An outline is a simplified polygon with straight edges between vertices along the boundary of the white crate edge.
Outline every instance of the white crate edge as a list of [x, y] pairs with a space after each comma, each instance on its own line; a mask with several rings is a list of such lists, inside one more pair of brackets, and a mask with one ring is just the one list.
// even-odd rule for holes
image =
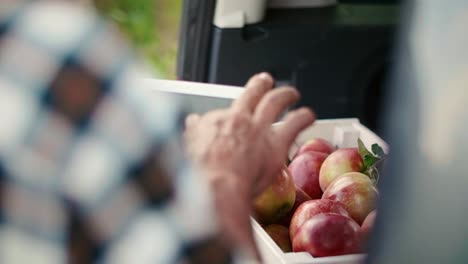
[[184, 81], [175, 80], [153, 79], [148, 78], [146, 79], [141, 79], [139, 83], [139, 87], [145, 91], [150, 92], [165, 92], [177, 94], [200, 96], [219, 98], [234, 99], [238, 97], [244, 90], [244, 88], [240, 87], [225, 85], [202, 83], [198, 82]]
[[[299, 146], [312, 137], [321, 137], [331, 142], [338, 147], [344, 147], [344, 144], [350, 141], [346, 138], [349, 137], [355, 142], [353, 146], [346, 145], [349, 147], [357, 147], [356, 140], [358, 136], [369, 149], [373, 143], [379, 144], [387, 154], [389, 152], [389, 148], [386, 142], [369, 129], [360, 123], [358, 119], [354, 118], [348, 118], [346, 119], [340, 119], [318, 120], [312, 125], [304, 130], [296, 139], [295, 143], [290, 150], [290, 157], [293, 156]], [[284, 253], [275, 243], [258, 223], [252, 218], [252, 225], [256, 242], [264, 263], [269, 264], [281, 263], [288, 264], [359, 264], [364, 262], [366, 254], [358, 254], [330, 257], [313, 258], [311, 255], [305, 252], [297, 253]], [[274, 125], [281, 125], [280, 122]]]

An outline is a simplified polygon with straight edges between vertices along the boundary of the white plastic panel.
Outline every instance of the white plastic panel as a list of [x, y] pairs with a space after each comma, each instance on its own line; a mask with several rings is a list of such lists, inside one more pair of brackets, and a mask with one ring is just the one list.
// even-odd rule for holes
[[221, 28], [241, 28], [247, 24], [250, 24], [259, 22], [263, 19], [265, 12], [266, 8], [267, 0], [218, 0], [216, 4], [214, 19], [214, 25]]
[[274, 8], [308, 8], [329, 6], [337, 4], [337, 0], [218, 0], [216, 3], [214, 18], [213, 22], [216, 27], [223, 28], [241, 28], [248, 24], [251, 24], [259, 22], [264, 18], [266, 9], [267, 7]]
[[158, 96], [157, 92], [162, 92], [169, 93], [183, 100], [187, 103], [186, 107], [194, 113], [202, 114], [211, 110], [216, 109], [229, 107], [231, 104], [233, 99], [238, 97], [243, 92], [244, 88], [223, 85], [199, 83], [193, 82], [168, 80], [148, 79], [143, 79], [138, 86], [148, 93], [148, 96]]

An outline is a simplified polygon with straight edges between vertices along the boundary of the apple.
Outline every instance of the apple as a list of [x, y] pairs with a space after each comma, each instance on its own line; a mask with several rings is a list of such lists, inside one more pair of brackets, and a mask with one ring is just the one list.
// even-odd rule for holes
[[332, 181], [337, 177], [345, 173], [350, 172], [361, 172], [364, 168], [364, 163], [360, 153], [357, 148], [343, 148], [335, 151], [328, 156], [323, 163], [320, 170], [319, 175], [319, 183], [322, 191], [325, 191]]
[[301, 226], [293, 240], [293, 251], [298, 252], [307, 251], [314, 257], [319, 257], [334, 256], [359, 253], [361, 252], [360, 229], [359, 225], [349, 217], [338, 214], [326, 213], [316, 215], [308, 220]]
[[362, 223], [368, 214], [376, 208], [376, 201], [378, 197], [378, 191], [368, 176], [358, 172], [350, 172], [337, 177], [328, 187], [325, 191], [322, 198], [340, 202], [348, 212], [352, 219], [354, 219], [358, 224]]
[[367, 242], [368, 239], [370, 234], [372, 231], [374, 224], [376, 216], [376, 210], [374, 210], [366, 217], [361, 226], [361, 230], [362, 238], [363, 242]]
[[292, 250], [291, 242], [289, 236], [289, 231], [287, 227], [280, 225], [276, 224], [272, 224], [270, 225], [269, 225], [264, 228], [265, 230], [268, 234], [283, 251], [284, 252], [291, 252]]
[[285, 167], [274, 180], [269, 187], [268, 187], [259, 195], [254, 200], [253, 209], [253, 213], [258, 222], [265, 224], [276, 223], [290, 211], [294, 204], [296, 196], [296, 188], [293, 180], [287, 169]]
[[279, 223], [279, 224], [289, 227], [291, 220], [292, 217], [294, 213], [301, 204], [307, 201], [311, 200], [310, 196], [308, 195], [301, 189], [296, 186], [296, 195], [295, 202], [292, 208], [287, 214]]
[[290, 236], [292, 240], [296, 234], [297, 230], [309, 219], [314, 216], [318, 214], [325, 213], [333, 213], [340, 214], [345, 216], [349, 216], [348, 212], [345, 209], [340, 203], [335, 201], [323, 199], [315, 199], [317, 200], [312, 200], [305, 202], [300, 206], [297, 209], [293, 215], [289, 228], [290, 228]]
[[335, 147], [328, 141], [324, 139], [320, 138], [312, 138], [300, 146], [300, 147], [297, 151], [295, 156], [297, 156], [301, 154], [306, 152], [311, 151], [319, 152], [327, 154], [327, 155], [335, 151]]
[[301, 154], [292, 160], [288, 167], [289, 171], [291, 174], [297, 187], [299, 187], [313, 199], [320, 199], [323, 193], [319, 183], [319, 175], [322, 164], [328, 155], [320, 152], [310, 151]]

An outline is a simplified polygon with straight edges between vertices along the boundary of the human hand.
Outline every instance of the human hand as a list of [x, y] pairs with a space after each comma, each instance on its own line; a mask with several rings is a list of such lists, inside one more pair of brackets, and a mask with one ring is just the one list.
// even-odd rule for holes
[[268, 73], [262, 73], [251, 78], [245, 86], [246, 90], [228, 109], [216, 110], [202, 116], [194, 115], [188, 116], [186, 120], [186, 141], [189, 153], [198, 164], [213, 177], [218, 174], [223, 175], [227, 174], [235, 175], [236, 179], [242, 182], [243, 188], [253, 197], [265, 188], [272, 180], [274, 175], [278, 173], [286, 161], [289, 148], [300, 131], [311, 124], [314, 120], [314, 114], [307, 108], [302, 108], [291, 112], [286, 116], [282, 125], [277, 127], [271, 126], [285, 110], [299, 99], [299, 93], [293, 87], [283, 87], [272, 90], [274, 81]]
[[254, 247], [249, 219], [251, 200], [269, 185], [285, 164], [287, 158], [288, 150], [300, 131], [311, 124], [315, 118], [314, 114], [307, 108], [303, 108], [289, 112], [284, 119], [282, 125], [273, 127], [272, 125], [286, 109], [299, 99], [299, 94], [297, 90], [291, 87], [284, 87], [273, 89], [273, 79], [268, 73], [262, 73], [252, 77], [245, 86], [246, 89], [230, 108], [210, 112], [202, 116], [194, 115], [187, 116], [185, 133], [188, 152], [192, 158], [202, 169], [208, 178], [214, 191], [217, 208], [221, 223], [232, 243]]

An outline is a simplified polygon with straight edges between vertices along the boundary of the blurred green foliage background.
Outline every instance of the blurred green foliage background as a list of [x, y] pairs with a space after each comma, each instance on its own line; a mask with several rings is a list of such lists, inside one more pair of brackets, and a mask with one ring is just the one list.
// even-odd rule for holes
[[144, 58], [162, 78], [175, 79], [175, 72], [181, 10], [182, 4], [182, 0], [94, 0], [95, 4], [98, 9], [103, 14], [116, 23], [127, 36]]

